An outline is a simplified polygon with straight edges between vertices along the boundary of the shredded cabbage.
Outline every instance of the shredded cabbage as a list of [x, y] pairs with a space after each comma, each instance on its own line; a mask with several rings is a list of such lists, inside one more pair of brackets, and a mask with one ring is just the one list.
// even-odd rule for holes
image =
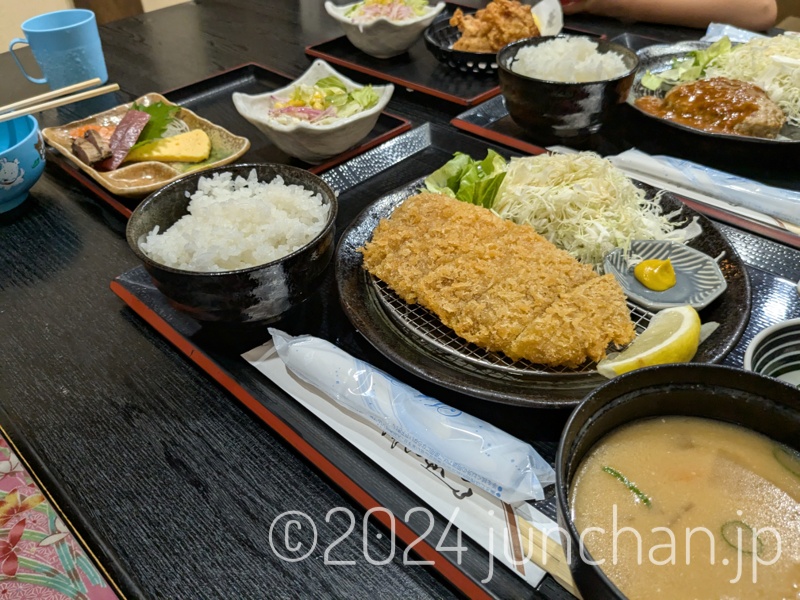
[[680, 242], [698, 233], [699, 226], [676, 230], [680, 222], [671, 222], [677, 213], [664, 214], [658, 197], [648, 200], [644, 191], [636, 186], [626, 175], [609, 161], [590, 151], [571, 154], [545, 154], [533, 157], [512, 158], [491, 210], [499, 216], [519, 224], [528, 224], [556, 246], [565, 250], [582, 262], [600, 267], [605, 254], [619, 247], [627, 254], [634, 239], [673, 239]]
[[731, 51], [718, 56], [706, 68], [706, 77], [725, 77], [745, 81], [761, 87], [767, 94], [782, 110], [787, 118], [787, 122], [793, 125], [800, 125], [800, 36], [793, 34], [785, 34], [769, 38], [756, 38], [746, 43], [733, 47]]

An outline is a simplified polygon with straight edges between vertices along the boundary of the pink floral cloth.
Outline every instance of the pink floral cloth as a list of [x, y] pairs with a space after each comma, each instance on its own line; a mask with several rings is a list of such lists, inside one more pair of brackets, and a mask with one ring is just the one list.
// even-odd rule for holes
[[110, 600], [119, 598], [27, 472], [4, 438], [0, 436], [0, 600]]

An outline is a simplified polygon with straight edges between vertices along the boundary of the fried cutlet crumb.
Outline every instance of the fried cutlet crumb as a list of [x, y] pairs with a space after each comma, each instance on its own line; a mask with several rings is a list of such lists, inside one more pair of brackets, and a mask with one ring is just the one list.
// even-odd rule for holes
[[573, 368], [580, 366], [588, 359], [598, 361], [605, 357], [608, 345], [612, 342], [618, 346], [627, 345], [636, 335], [623, 292], [613, 275], [608, 274], [601, 277], [596, 277], [575, 288], [564, 293], [541, 314], [529, 322], [526, 328], [512, 344], [507, 354], [513, 358], [526, 358], [533, 362], [552, 365], [561, 365]]
[[532, 14], [530, 5], [522, 4], [517, 0], [493, 0], [484, 8], [479, 10], [474, 14], [465, 15], [460, 8], [456, 10], [450, 21], [451, 25], [458, 28], [462, 35], [453, 45], [454, 50], [491, 53], [496, 52], [509, 43], [524, 38], [538, 36], [539, 32]]
[[[614, 279], [600, 278], [590, 267], [579, 262], [547, 241], [530, 227], [503, 220], [488, 210], [444, 196], [426, 193], [411, 197], [397, 208], [391, 218], [382, 220], [363, 252], [365, 269], [385, 282], [406, 302], [420, 304], [435, 313], [443, 323], [464, 339], [489, 350], [503, 352], [514, 358], [525, 358], [541, 364], [574, 366], [590, 358], [602, 357], [609, 342], [626, 343], [626, 322], [631, 333], [633, 328], [621, 288]], [[573, 319], [577, 322], [550, 326], [541, 324], [553, 310], [562, 311], [561, 321]]]

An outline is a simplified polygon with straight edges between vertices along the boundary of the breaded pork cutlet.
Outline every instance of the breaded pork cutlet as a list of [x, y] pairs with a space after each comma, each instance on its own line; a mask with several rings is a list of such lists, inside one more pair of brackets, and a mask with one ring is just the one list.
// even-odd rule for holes
[[567, 253], [558, 249], [528, 226], [521, 226], [502, 219], [485, 209], [444, 196], [425, 193], [410, 198], [397, 208], [390, 219], [382, 220], [363, 252], [365, 269], [385, 282], [406, 302], [420, 304], [433, 312], [462, 338], [490, 350], [548, 365], [578, 366], [588, 358], [595, 360], [602, 358], [609, 343], [626, 344], [634, 337], [634, 331], [622, 291], [614, 279], [601, 278], [589, 267], [578, 262]]

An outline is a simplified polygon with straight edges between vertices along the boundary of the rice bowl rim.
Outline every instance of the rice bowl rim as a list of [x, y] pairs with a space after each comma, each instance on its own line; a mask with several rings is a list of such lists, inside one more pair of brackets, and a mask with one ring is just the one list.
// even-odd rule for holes
[[[303, 252], [321, 240], [335, 224], [338, 211], [338, 199], [335, 192], [322, 178], [301, 168], [277, 163], [243, 163], [245, 164], [227, 165], [212, 169], [187, 175], [167, 185], [146, 197], [134, 210], [130, 217], [126, 226], [126, 239], [133, 252], [142, 262], [168, 272], [181, 275], [214, 277], [243, 274], [259, 270], [284, 261]], [[328, 198], [330, 210], [321, 231], [312, 239], [296, 250], [271, 261], [240, 269], [221, 271], [197, 271], [177, 268], [158, 262], [146, 254], [140, 247], [141, 236], [137, 241], [132, 239], [131, 226], [148, 205], [157, 200], [159, 195], [167, 192], [172, 188], [185, 184], [192, 179], [198, 180], [203, 176], [230, 172], [234, 169], [250, 170], [264, 167], [277, 168], [302, 173], [316, 180], [322, 189], [318, 191], [310, 190], [305, 185], [299, 184], [283, 183], [287, 185], [300, 185], [305, 189]], [[263, 181], [259, 178], [258, 183], [270, 183], [274, 178], [268, 181]], [[198, 192], [197, 188], [192, 194]]]
[[[620, 44], [604, 40], [597, 39], [587, 35], [558, 34], [554, 36], [540, 36], [525, 38], [506, 45], [497, 52], [496, 61], [499, 69], [510, 75], [527, 81], [566, 86], [583, 86], [595, 84], [610, 83], [620, 81], [632, 75], [639, 69], [639, 57], [634, 51]], [[511, 59], [507, 56], [514, 49], [522, 47], [535, 47], [552, 40], [559, 39], [580, 39], [582, 38], [596, 43], [598, 47], [603, 47], [623, 57], [628, 56], [633, 60], [633, 66], [621, 75], [613, 77], [581, 82], [570, 82], [536, 78], [513, 71], [507, 63]]]

